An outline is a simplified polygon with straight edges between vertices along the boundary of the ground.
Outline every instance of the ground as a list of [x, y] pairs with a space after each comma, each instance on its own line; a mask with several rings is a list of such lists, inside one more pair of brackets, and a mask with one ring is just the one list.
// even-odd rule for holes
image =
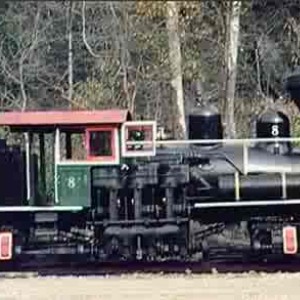
[[299, 299], [300, 291], [300, 273], [296, 274], [290, 274], [278, 273], [274, 274], [256, 273], [248, 273], [244, 274], [227, 274], [195, 275], [191, 274], [183, 275], [159, 275], [141, 274], [117, 276], [97, 277], [76, 277], [10, 278], [0, 279], [0, 299], [10, 300], [13, 299], [71, 299], [77, 300], [81, 299], [86, 300], [94, 299], [117, 300], [125, 299], [136, 300], [148, 299], [152, 300], [187, 300], [197, 300], [201, 299], [210, 300], [243, 300], [254, 299], [256, 300]]

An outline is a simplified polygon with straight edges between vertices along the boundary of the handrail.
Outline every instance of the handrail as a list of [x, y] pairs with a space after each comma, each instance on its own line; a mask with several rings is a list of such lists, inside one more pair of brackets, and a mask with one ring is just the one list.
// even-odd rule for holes
[[[258, 138], [236, 139], [224, 139], [190, 140], [164, 140], [142, 141], [125, 141], [124, 147], [131, 145], [150, 145], [155, 148], [161, 145], [183, 145], [200, 144], [204, 145], [217, 144], [238, 145], [242, 145], [242, 156], [243, 174], [248, 174], [249, 170], [249, 147], [251, 143], [274, 143], [279, 144], [283, 142], [300, 142], [300, 137], [280, 137], [276, 138]], [[134, 156], [134, 154], [131, 155]]]
[[280, 138], [258, 138], [236, 139], [214, 139], [182, 140], [166, 140], [144, 141], [126, 141], [126, 145], [144, 145], [156, 143], [154, 144], [158, 145], [175, 145], [182, 144], [186, 145], [191, 144], [211, 144], [215, 143], [236, 144], [246, 144], [264, 142], [300, 142], [300, 137], [284, 137]]

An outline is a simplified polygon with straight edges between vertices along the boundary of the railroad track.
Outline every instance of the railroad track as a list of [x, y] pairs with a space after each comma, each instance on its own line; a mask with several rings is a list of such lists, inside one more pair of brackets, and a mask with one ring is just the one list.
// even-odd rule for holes
[[14, 266], [3, 268], [0, 272], [0, 278], [23, 278], [34, 277], [57, 276], [98, 276], [117, 275], [141, 273], [145, 274], [149, 273], [154, 274], [168, 274], [172, 273], [183, 274], [202, 274], [231, 273], [260, 272], [270, 273], [283, 272], [287, 272], [291, 273], [300, 272], [300, 261], [289, 261], [291, 262], [271, 263], [243, 263], [237, 262], [223, 263], [175, 262], [158, 262], [156, 263], [142, 262], [102, 263], [63, 263], [39, 266], [35, 266], [25, 265], [18, 268], [18, 269]]

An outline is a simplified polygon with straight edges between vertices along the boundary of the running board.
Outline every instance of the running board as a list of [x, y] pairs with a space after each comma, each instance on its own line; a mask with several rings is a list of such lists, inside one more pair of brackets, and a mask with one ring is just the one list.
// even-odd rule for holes
[[273, 205], [277, 206], [282, 205], [295, 205], [300, 204], [300, 199], [296, 199], [294, 200], [280, 200], [260, 201], [241, 201], [221, 202], [200, 203], [195, 203], [193, 208], [213, 208], [232, 207], [243, 207], [260, 206], [264, 206]]
[[81, 206], [0, 206], [0, 212], [38, 212], [57, 211], [79, 211], [83, 209], [83, 207]]

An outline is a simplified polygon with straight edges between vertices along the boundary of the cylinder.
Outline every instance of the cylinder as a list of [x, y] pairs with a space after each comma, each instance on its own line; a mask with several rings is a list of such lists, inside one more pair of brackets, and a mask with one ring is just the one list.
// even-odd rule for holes
[[[215, 108], [210, 107], [210, 108], [199, 109], [198, 111], [193, 113], [189, 115], [189, 139], [193, 140], [194, 139], [200, 139], [198, 140], [205, 139], [223, 139], [223, 132], [222, 127], [221, 116]], [[207, 145], [209, 144], [204, 144], [200, 146], [212, 146], [213, 144]]]
[[[288, 117], [284, 114], [280, 112], [269, 110], [261, 115], [258, 119], [256, 125], [256, 134], [257, 138], [277, 138], [290, 137], [290, 123]], [[265, 149], [270, 152], [274, 154], [288, 154], [291, 150], [291, 146], [290, 142], [266, 142], [262, 143], [258, 143], [258, 146]]]
[[300, 109], [300, 70], [298, 67], [298, 69], [293, 72], [294, 73], [289, 74], [285, 80], [285, 89], [289, 94], [291, 98]]

